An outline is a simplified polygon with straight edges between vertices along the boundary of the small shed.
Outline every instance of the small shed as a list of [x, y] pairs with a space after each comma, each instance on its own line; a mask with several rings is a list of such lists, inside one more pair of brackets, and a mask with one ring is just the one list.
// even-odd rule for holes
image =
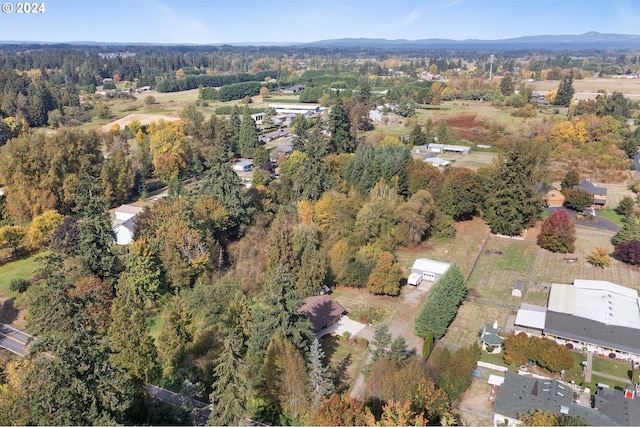
[[514, 285], [512, 289], [511, 296], [521, 298], [524, 288], [524, 282], [520, 280], [517, 280]]
[[441, 169], [443, 169], [447, 167], [450, 163], [450, 161], [436, 157], [432, 157], [428, 156], [423, 159], [423, 162], [428, 163], [432, 165]]
[[422, 274], [423, 280], [427, 280], [437, 282], [444, 273], [448, 270], [451, 265], [450, 263], [429, 259], [422, 258], [415, 260], [411, 270], [411, 274], [415, 274], [417, 273]]

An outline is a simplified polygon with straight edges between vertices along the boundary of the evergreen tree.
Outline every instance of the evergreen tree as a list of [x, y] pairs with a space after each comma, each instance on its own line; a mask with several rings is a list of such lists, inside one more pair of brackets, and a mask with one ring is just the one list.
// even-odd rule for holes
[[230, 164], [229, 146], [223, 137], [217, 141], [208, 156], [206, 162], [209, 169], [205, 173], [201, 181], [191, 189], [190, 195], [207, 196], [212, 197], [221, 202], [227, 211], [235, 226], [245, 223], [249, 223], [255, 209], [242, 181], [239, 177], [233, 170]]
[[245, 412], [248, 392], [245, 366], [242, 362], [241, 352], [242, 348], [242, 338], [231, 328], [224, 341], [224, 347], [220, 356], [216, 359], [214, 371], [215, 380], [212, 386], [212, 391], [210, 397], [212, 411], [206, 424], [210, 425], [237, 425]]
[[392, 338], [391, 334], [388, 327], [385, 323], [381, 323], [376, 326], [374, 331], [374, 335], [371, 343], [373, 347], [372, 354], [372, 363], [379, 359], [387, 357]]
[[313, 339], [311, 324], [305, 315], [298, 311], [304, 302], [297, 290], [289, 272], [284, 266], [280, 266], [271, 272], [265, 284], [265, 291], [261, 304], [255, 306], [253, 313], [252, 330], [248, 345], [249, 354], [254, 362], [260, 364], [264, 358], [269, 343], [274, 335], [278, 335], [289, 341], [299, 350], [306, 353]]
[[112, 304], [111, 313], [112, 321], [108, 331], [108, 335], [113, 351], [111, 358], [114, 365], [125, 370], [134, 378], [147, 382], [153, 382], [158, 378], [159, 368], [157, 361], [157, 351], [149, 332], [149, 322], [144, 313], [142, 305], [134, 299], [126, 284], [123, 280], [118, 286], [118, 293]]
[[239, 130], [238, 145], [238, 151], [241, 157], [252, 158], [255, 150], [259, 146], [259, 142], [256, 129], [255, 123], [250, 114], [248, 105], [245, 106]]
[[624, 196], [615, 209], [615, 212], [626, 217], [633, 213], [635, 208], [635, 202], [632, 198], [628, 196]]
[[347, 109], [344, 106], [341, 98], [338, 98], [337, 102], [332, 106], [330, 115], [329, 116], [329, 124], [328, 131], [331, 136], [330, 139], [330, 152], [336, 154], [353, 152], [355, 147], [352, 141], [349, 118]]
[[611, 239], [612, 244], [617, 245], [634, 240], [640, 240], [640, 223], [637, 216], [634, 214], [630, 214], [624, 221], [622, 226]]
[[81, 300], [72, 296], [71, 286], [66, 280], [67, 275], [61, 258], [52, 255], [43, 274], [44, 283], [28, 307], [30, 323], [39, 339], [31, 348], [22, 367], [27, 368], [22, 378], [25, 389], [29, 390], [24, 403], [29, 409], [29, 425], [102, 425], [127, 422], [126, 414], [133, 401], [134, 386], [123, 370], [115, 366], [110, 359], [112, 353], [108, 340], [89, 323]]
[[424, 339], [431, 330], [436, 338], [440, 338], [445, 334], [448, 327], [455, 316], [459, 305], [462, 301], [467, 291], [467, 285], [461, 272], [458, 266], [454, 264], [440, 278], [432, 287], [415, 320], [415, 333]]
[[404, 364], [409, 360], [409, 356], [407, 348], [407, 344], [403, 336], [399, 334], [391, 343], [388, 358], [393, 361], [400, 365]]
[[521, 142], [506, 152], [504, 158], [498, 163], [487, 169], [484, 178], [485, 197], [483, 213], [485, 219], [491, 228], [492, 232], [512, 236], [520, 234], [525, 227], [532, 225], [536, 218], [539, 208], [542, 204], [542, 200], [536, 189], [536, 183], [541, 181], [541, 176], [548, 157], [548, 148], [542, 145], [533, 146], [527, 143]]
[[508, 73], [501, 79], [499, 88], [501, 92], [504, 96], [508, 96], [513, 94], [515, 89], [515, 82], [512, 75]]
[[334, 387], [328, 367], [323, 365], [323, 360], [325, 355], [320, 344], [319, 339], [315, 338], [309, 352], [308, 360], [309, 362], [309, 379], [311, 387], [311, 400], [313, 408], [318, 408], [327, 398], [333, 394]]
[[579, 184], [579, 176], [576, 170], [569, 170], [565, 175], [561, 183], [561, 189], [562, 191], [567, 190], [571, 190], [574, 186]]
[[409, 139], [410, 145], [417, 146], [422, 146], [427, 144], [427, 138], [422, 130], [422, 129], [419, 124], [415, 124], [410, 134]]
[[228, 121], [226, 129], [226, 139], [229, 145], [229, 149], [232, 153], [237, 154], [239, 153], [239, 143], [241, 124], [240, 112], [236, 103], [233, 108]]
[[586, 191], [579, 188], [574, 189], [565, 191], [565, 197], [564, 206], [575, 211], [580, 212], [593, 204], [593, 196]]
[[284, 207], [281, 206], [273, 220], [268, 231], [266, 251], [268, 271], [275, 271], [282, 267], [287, 271], [291, 278], [296, 278], [299, 267], [298, 261], [294, 251], [294, 233], [289, 215]]
[[362, 79], [356, 95], [356, 102], [361, 103], [368, 106], [370, 102], [371, 98], [371, 86], [367, 77]]
[[569, 73], [568, 75], [563, 78], [558, 87], [556, 95], [553, 104], [566, 107], [569, 107], [575, 91], [572, 84], [574, 78], [573, 73]]

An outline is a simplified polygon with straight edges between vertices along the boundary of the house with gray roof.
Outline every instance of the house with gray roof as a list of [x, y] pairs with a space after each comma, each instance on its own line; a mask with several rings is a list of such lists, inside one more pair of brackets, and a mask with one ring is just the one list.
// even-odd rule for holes
[[593, 207], [602, 209], [605, 207], [607, 198], [607, 189], [594, 185], [589, 178], [587, 178], [578, 184], [573, 186], [573, 189], [580, 189], [592, 195], [593, 199]]
[[594, 397], [594, 408], [608, 417], [614, 422], [619, 425], [634, 426], [640, 426], [640, 397], [634, 386], [628, 386], [626, 391], [608, 388], [599, 388]]
[[573, 391], [570, 386], [554, 379], [540, 378], [535, 378], [506, 371], [504, 380], [496, 396], [493, 412], [494, 425], [516, 425], [520, 424], [519, 418], [536, 410], [540, 410], [558, 415], [566, 415], [574, 417], [583, 417], [588, 425], [604, 426], [621, 425], [604, 413], [588, 406], [583, 406], [573, 402]]
[[482, 332], [481, 337], [482, 348], [487, 352], [492, 354], [496, 354], [501, 352], [504, 338], [499, 335], [499, 326], [496, 320], [493, 324], [489, 323], [486, 324]]

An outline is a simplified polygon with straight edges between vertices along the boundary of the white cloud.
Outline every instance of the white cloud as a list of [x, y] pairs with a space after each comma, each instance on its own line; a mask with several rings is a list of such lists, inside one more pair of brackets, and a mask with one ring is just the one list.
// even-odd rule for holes
[[403, 20], [402, 25], [407, 25], [412, 23], [416, 21], [421, 15], [421, 13], [417, 10], [415, 9], [410, 12], [410, 14]]

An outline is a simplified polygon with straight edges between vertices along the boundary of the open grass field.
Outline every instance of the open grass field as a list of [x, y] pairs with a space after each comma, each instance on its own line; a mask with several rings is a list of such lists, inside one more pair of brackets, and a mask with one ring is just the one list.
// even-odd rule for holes
[[13, 292], [9, 290], [10, 282], [14, 279], [24, 279], [29, 280], [38, 269], [42, 267], [43, 263], [43, 257], [46, 256], [47, 252], [40, 252], [18, 260], [0, 266], [0, 297], [9, 298], [14, 298], [17, 296], [17, 292]]
[[583, 369], [582, 362], [586, 360], [586, 355], [582, 353], [574, 351], [570, 351], [574, 361], [574, 365], [569, 369], [565, 371], [564, 377], [564, 381], [571, 383], [572, 379], [576, 384], [580, 384], [584, 381], [584, 377], [582, 374]]
[[320, 339], [325, 356], [324, 364], [329, 367], [330, 371], [333, 375], [333, 379], [337, 393], [342, 393], [347, 391], [364, 366], [368, 353], [365, 349], [355, 346], [342, 337], [327, 335]]
[[591, 382], [594, 386], [598, 384], [605, 384], [612, 388], [619, 390], [625, 390], [627, 383], [619, 381], [614, 380], [609, 378], [602, 377], [598, 375], [592, 375]]
[[511, 297], [511, 291], [517, 279], [528, 282], [538, 246], [534, 242], [527, 240], [517, 240], [500, 238], [492, 235], [489, 239], [468, 281], [469, 288], [473, 290], [471, 295], [482, 300], [487, 300], [493, 303], [514, 308], [518, 306], [521, 298]]
[[401, 248], [396, 251], [396, 256], [399, 263], [404, 269], [407, 277], [416, 258], [429, 258], [454, 263], [458, 265], [465, 276], [469, 273], [475, 259], [481, 248], [483, 243], [489, 232], [489, 228], [484, 221], [478, 218], [475, 218], [469, 221], [460, 222], [456, 223], [456, 234], [451, 240], [428, 241], [414, 248]]
[[477, 341], [486, 323], [492, 323], [497, 320], [500, 326], [506, 324], [507, 318], [512, 312], [510, 308], [495, 305], [491, 305], [476, 301], [467, 299], [462, 303], [454, 320], [449, 327], [446, 334], [441, 340], [442, 344], [454, 350], [463, 347], [467, 347]]
[[[541, 249], [538, 256], [532, 278], [533, 283], [538, 282], [542, 284], [561, 283], [572, 283], [575, 278], [582, 279], [605, 280], [624, 286], [640, 290], [640, 267], [628, 265], [614, 259], [611, 266], [603, 269], [590, 265], [586, 259], [592, 250], [597, 246], [613, 251], [613, 246], [610, 241], [614, 233], [595, 230], [578, 226], [576, 230], [577, 237], [575, 254], [560, 254]], [[577, 258], [576, 262], [567, 263], [564, 258]], [[530, 295], [525, 295], [528, 303]]]
[[631, 364], [620, 360], [605, 358], [594, 356], [592, 362], [592, 370], [595, 371], [615, 376], [622, 378], [628, 379], [631, 378], [629, 374], [632, 368]]

